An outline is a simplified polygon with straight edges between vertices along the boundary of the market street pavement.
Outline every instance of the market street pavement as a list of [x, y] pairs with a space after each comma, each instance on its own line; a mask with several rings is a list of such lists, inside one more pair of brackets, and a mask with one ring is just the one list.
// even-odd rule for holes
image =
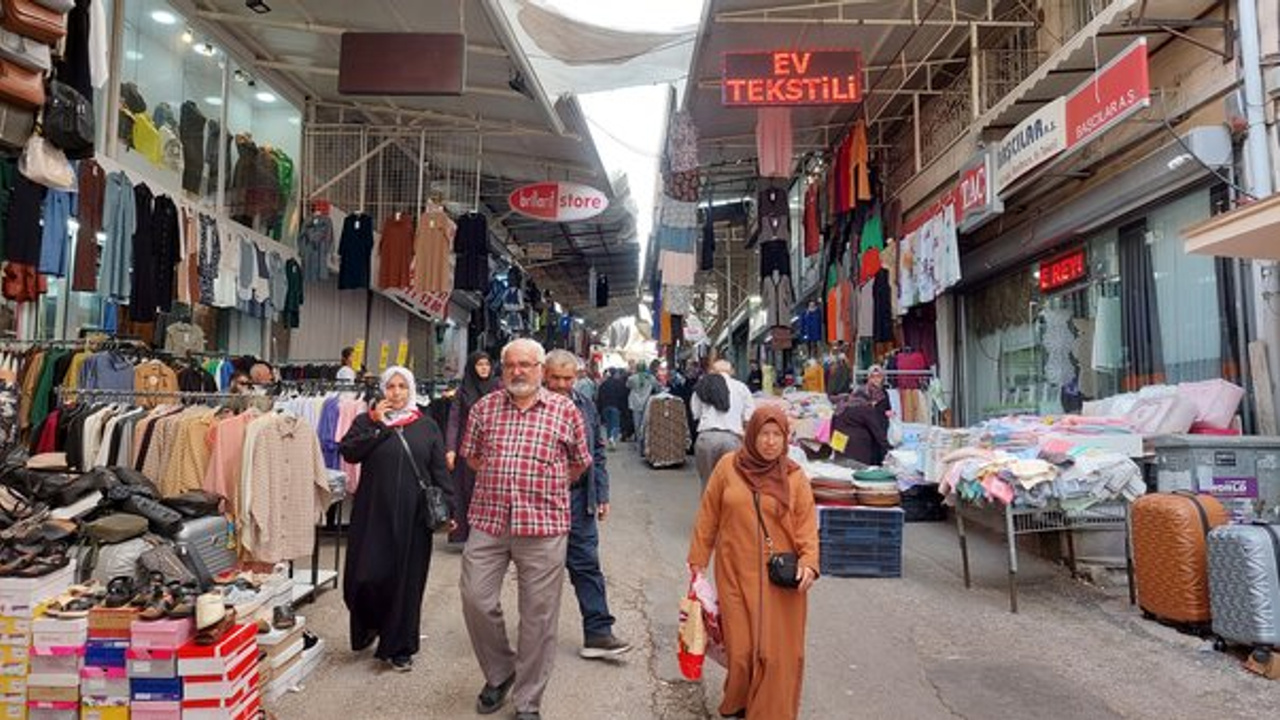
[[[1108, 718], [1256, 718], [1274, 709], [1280, 686], [1244, 672], [1236, 660], [1212, 651], [1205, 643], [1143, 620], [1119, 587], [1104, 591], [1067, 579], [1065, 569], [1023, 556], [1020, 615], [1009, 614], [1001, 545], [987, 538], [973, 538], [974, 590], [964, 590], [954, 528], [951, 523], [907, 524], [902, 579], [821, 579], [811, 596], [802, 718], [993, 718], [1102, 720]], [[683, 560], [700, 490], [691, 461], [682, 469], [651, 470], [636, 457], [634, 445], [626, 444], [609, 454], [614, 514], [602, 527], [602, 552], [616, 634], [634, 643], [636, 648], [619, 663], [582, 660], [576, 654], [582, 640], [579, 613], [567, 576], [560, 620], [560, 652], [542, 709], [547, 720], [635, 718], [716, 718], [723, 673], [708, 660], [704, 683], [688, 683], [678, 673], [675, 647], [677, 604], [688, 582]], [[325, 662], [303, 687], [270, 706], [279, 718], [340, 718], [344, 719], [473, 718], [475, 697], [483, 684], [462, 621], [458, 588], [460, 555], [443, 549], [438, 536], [423, 614], [424, 647], [411, 674], [391, 673], [365, 653], [350, 652], [340, 592], [330, 591], [300, 611], [330, 647]], [[508, 575], [503, 602], [512, 628], [516, 614], [514, 575]], [[510, 706], [496, 717], [511, 717]]]

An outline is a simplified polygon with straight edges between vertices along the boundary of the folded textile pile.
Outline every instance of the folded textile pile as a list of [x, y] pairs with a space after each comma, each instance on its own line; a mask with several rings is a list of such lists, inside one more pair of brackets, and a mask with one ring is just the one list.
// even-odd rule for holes
[[974, 504], [998, 503], [1017, 507], [1040, 508], [1055, 506], [1068, 511], [1082, 511], [1098, 503], [1120, 499], [1131, 501], [1144, 494], [1146, 489], [1140, 469], [1134, 461], [1122, 454], [1099, 450], [1086, 450], [1078, 453], [1032, 458], [1021, 457], [1005, 451], [979, 448], [961, 448], [944, 457], [946, 468], [938, 489], [944, 494]]

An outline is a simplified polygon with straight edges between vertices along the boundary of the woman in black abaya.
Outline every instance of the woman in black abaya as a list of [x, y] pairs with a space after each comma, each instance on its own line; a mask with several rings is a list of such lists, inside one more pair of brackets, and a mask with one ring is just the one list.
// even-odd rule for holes
[[424, 495], [415, 473], [415, 466], [422, 474], [422, 481], [441, 487], [452, 506], [453, 484], [446, 465], [443, 439], [437, 424], [417, 408], [414, 376], [409, 370], [397, 366], [387, 370], [380, 381], [384, 397], [367, 414], [359, 416], [341, 442], [341, 453], [348, 462], [361, 464], [361, 484], [355, 496], [350, 525], [350, 536], [344, 571], [344, 601], [350, 613], [351, 643], [357, 652], [379, 641], [374, 655], [401, 672], [412, 669], [412, 658], [419, 651], [420, 617], [432, 550], [432, 535], [428, 528]]
[[465, 543], [469, 535], [469, 524], [467, 516], [475, 482], [475, 473], [464, 459], [456, 455], [465, 434], [470, 411], [477, 401], [500, 386], [499, 378], [494, 374], [492, 360], [485, 352], [477, 351], [468, 358], [463, 381], [451, 408], [446, 433], [446, 458], [453, 475], [457, 492], [453, 515], [456, 527], [450, 531], [448, 539], [452, 543]]

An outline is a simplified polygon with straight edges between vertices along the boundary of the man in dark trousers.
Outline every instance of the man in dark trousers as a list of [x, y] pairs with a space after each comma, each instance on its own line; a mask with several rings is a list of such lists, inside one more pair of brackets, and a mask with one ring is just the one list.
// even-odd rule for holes
[[608, 371], [608, 376], [601, 384], [597, 394], [599, 409], [604, 420], [607, 433], [608, 446], [610, 450], [615, 449], [618, 441], [621, 439], [624, 417], [629, 415], [628, 400], [629, 392], [626, 382], [622, 377], [620, 370], [615, 369]]
[[571, 398], [582, 414], [593, 461], [589, 469], [571, 484], [571, 523], [566, 564], [582, 612], [585, 641], [579, 655], [586, 659], [614, 658], [630, 650], [632, 645], [615, 637], [612, 631], [615, 620], [608, 610], [605, 579], [600, 564], [598, 522], [605, 521], [610, 511], [608, 475], [599, 419], [592, 401], [573, 389], [580, 362], [573, 354], [561, 349], [548, 353], [545, 363], [544, 385], [552, 392]]

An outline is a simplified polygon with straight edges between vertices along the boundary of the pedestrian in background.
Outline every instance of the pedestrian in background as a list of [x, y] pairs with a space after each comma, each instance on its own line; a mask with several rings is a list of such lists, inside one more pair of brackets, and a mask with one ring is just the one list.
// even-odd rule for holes
[[583, 364], [578, 367], [577, 374], [577, 378], [573, 385], [574, 391], [594, 402], [596, 398], [597, 388], [596, 382], [591, 376], [589, 369]]
[[740, 448], [746, 425], [754, 410], [754, 401], [747, 386], [733, 377], [733, 367], [727, 360], [719, 359], [712, 364], [711, 372], [703, 376], [696, 386], [691, 402], [692, 413], [697, 422], [698, 435], [695, 445], [695, 463], [703, 490], [721, 457]]
[[602, 415], [607, 433], [608, 446], [610, 450], [615, 449], [621, 437], [623, 413], [628, 411], [628, 397], [629, 393], [626, 382], [623, 378], [621, 369], [616, 368], [606, 371], [606, 376], [599, 388], [597, 395], [597, 403]]
[[409, 672], [420, 647], [420, 617], [432, 552], [432, 538], [421, 480], [443, 489], [447, 502], [452, 502], [453, 483], [446, 466], [443, 439], [437, 424], [419, 410], [414, 377], [410, 370], [395, 365], [383, 373], [380, 384], [384, 397], [365, 414], [359, 415], [341, 441], [341, 454], [348, 462], [361, 464], [361, 489], [354, 497], [347, 554], [343, 574], [343, 597], [350, 614], [351, 647], [358, 652], [378, 641], [375, 657], [385, 661], [396, 671]]
[[[776, 720], [790, 720], [798, 717], [803, 684], [808, 592], [819, 575], [819, 550], [815, 504], [807, 476], [786, 454], [790, 432], [787, 416], [779, 407], [761, 406], [752, 414], [741, 449], [725, 457], [715, 468], [699, 508], [687, 560], [692, 572], [704, 573], [714, 552], [716, 566], [715, 575], [727, 662], [727, 676], [719, 711], [721, 716]], [[796, 589], [774, 584], [768, 578], [766, 559], [770, 553], [796, 552], [798, 558]]]
[[[540, 703], [553, 667], [556, 651], [556, 634], [565, 570], [568, 535], [571, 529], [569, 483], [587, 470], [592, 463], [582, 416], [571, 400], [542, 388], [545, 352], [540, 344], [527, 338], [510, 342], [501, 353], [503, 390], [484, 395], [472, 408], [459, 453], [477, 474], [469, 517], [471, 531], [463, 553], [460, 587], [465, 624], [486, 683], [477, 698], [477, 713], [492, 714], [505, 704], [508, 694], [513, 692], [518, 720], [538, 720]], [[501, 590], [508, 568], [514, 561], [519, 589], [519, 649], [511, 648], [501, 604]]]
[[341, 366], [337, 372], [335, 378], [338, 383], [356, 383], [358, 375], [354, 365], [354, 347], [344, 347], [341, 352]]
[[644, 414], [649, 398], [655, 393], [657, 381], [653, 372], [641, 364], [633, 373], [626, 383], [630, 392], [628, 403], [635, 423], [635, 436], [638, 448], [643, 455], [644, 425]]
[[568, 541], [567, 566], [583, 620], [584, 643], [579, 653], [582, 658], [592, 659], [616, 657], [630, 650], [632, 645], [614, 636], [613, 629], [615, 619], [608, 609], [606, 584], [599, 558], [599, 522], [604, 522], [610, 513], [609, 480], [599, 420], [593, 402], [574, 387], [574, 376], [580, 360], [566, 350], [554, 350], [547, 355], [544, 382], [548, 390], [570, 398], [582, 415], [593, 462], [590, 468], [570, 484], [571, 528]]
[[456, 394], [450, 410], [446, 428], [445, 441], [447, 466], [453, 475], [457, 491], [454, 519], [457, 527], [449, 533], [448, 541], [452, 543], [465, 543], [469, 535], [470, 526], [467, 518], [474, 489], [475, 473], [465, 461], [458, 463], [458, 454], [462, 433], [466, 427], [471, 410], [480, 399], [499, 387], [499, 381], [493, 373], [492, 361], [488, 354], [478, 350], [468, 357], [461, 386]]

